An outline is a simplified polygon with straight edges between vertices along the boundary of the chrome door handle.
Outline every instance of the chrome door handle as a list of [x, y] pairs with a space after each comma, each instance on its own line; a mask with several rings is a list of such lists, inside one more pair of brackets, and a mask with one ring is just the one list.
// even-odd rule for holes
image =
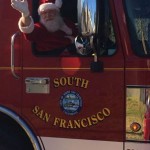
[[19, 31], [17, 32], [16, 33], [12, 35], [11, 40], [11, 72], [13, 76], [17, 79], [21, 78], [15, 73], [15, 66], [14, 62], [15, 58], [15, 50], [14, 46], [15, 42], [15, 39], [17, 35], [20, 35], [20, 32]]

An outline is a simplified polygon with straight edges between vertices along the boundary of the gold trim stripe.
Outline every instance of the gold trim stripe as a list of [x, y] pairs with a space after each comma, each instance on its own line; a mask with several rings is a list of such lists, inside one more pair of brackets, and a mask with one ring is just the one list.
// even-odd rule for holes
[[[44, 68], [40, 67], [42, 68], [38, 67], [40, 68], [36, 67], [24, 67], [23, 66], [23, 70], [90, 70], [90, 68], [52, 68], [46, 67], [48, 68]], [[150, 71], [150, 68], [126, 68], [127, 71]], [[123, 68], [104, 68], [104, 70], [109, 71], [122, 71], [125, 69]], [[11, 67], [0, 67], [1, 72], [2, 71], [7, 70], [11, 70]], [[15, 70], [21, 70], [22, 68], [20, 67], [15, 67]]]
[[91, 68], [36, 68], [24, 67], [23, 70], [89, 70]]

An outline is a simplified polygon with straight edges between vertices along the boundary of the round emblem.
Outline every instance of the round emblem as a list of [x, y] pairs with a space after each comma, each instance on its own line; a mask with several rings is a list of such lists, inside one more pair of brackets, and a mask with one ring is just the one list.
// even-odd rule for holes
[[72, 91], [68, 91], [66, 92], [61, 96], [60, 105], [64, 113], [68, 115], [74, 115], [80, 112], [82, 105], [82, 100], [80, 96], [77, 92]]

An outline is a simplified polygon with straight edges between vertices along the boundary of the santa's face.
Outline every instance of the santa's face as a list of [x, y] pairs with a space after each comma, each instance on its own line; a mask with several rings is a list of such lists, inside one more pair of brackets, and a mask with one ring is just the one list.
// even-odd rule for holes
[[49, 10], [51, 9], [43, 11], [42, 11], [40, 15], [40, 21], [46, 28], [49, 32], [54, 32], [60, 29], [64, 23], [62, 18], [57, 10], [53, 9]]
[[40, 13], [41, 17], [44, 21], [47, 21], [54, 20], [57, 15], [58, 15], [58, 11], [55, 9], [48, 9], [46, 10], [45, 10]]

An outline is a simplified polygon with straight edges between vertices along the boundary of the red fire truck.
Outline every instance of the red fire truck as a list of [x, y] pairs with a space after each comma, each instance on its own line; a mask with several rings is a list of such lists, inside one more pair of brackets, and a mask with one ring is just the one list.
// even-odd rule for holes
[[[0, 17], [1, 21], [0, 26], [0, 119], [0, 150], [74, 150], [78, 149], [87, 150], [150, 150], [150, 114], [149, 110], [150, 68], [150, 0], [67, 0], [63, 0], [62, 15], [71, 19], [76, 23], [79, 29], [80, 35], [76, 37], [75, 42], [77, 50], [77, 55], [65, 56], [53, 56], [36, 51], [36, 45], [25, 40], [18, 28], [18, 20], [21, 15], [11, 7], [10, 0], [0, 0]], [[29, 7], [35, 22], [38, 21], [37, 9], [38, 7], [38, 0], [29, 0]]]

